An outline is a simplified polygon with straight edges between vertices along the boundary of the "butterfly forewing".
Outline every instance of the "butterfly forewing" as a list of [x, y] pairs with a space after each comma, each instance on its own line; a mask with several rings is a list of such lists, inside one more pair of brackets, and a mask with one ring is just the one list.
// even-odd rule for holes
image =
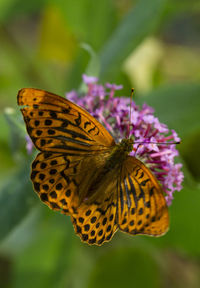
[[120, 230], [132, 234], [144, 234], [156, 236], [162, 235], [168, 230], [169, 222], [167, 205], [161, 188], [155, 177], [145, 165], [137, 159], [129, 156], [123, 164], [121, 173], [120, 174], [120, 179], [117, 190], [118, 195], [117, 198], [117, 219]]
[[[25, 88], [19, 91], [18, 96], [18, 105], [24, 106], [21, 110], [26, 124], [27, 130], [35, 146], [41, 151], [33, 162], [32, 167], [31, 179], [34, 185], [36, 191], [40, 197], [51, 209], [58, 210], [66, 214], [73, 213], [80, 204], [81, 195], [80, 194], [80, 183], [83, 190], [87, 188], [93, 176], [93, 172], [104, 164], [105, 160], [115, 143], [112, 137], [102, 125], [85, 110], [64, 98], [42, 90]], [[101, 154], [100, 158], [96, 159], [97, 154]]]
[[54, 94], [41, 90], [25, 88], [19, 91], [18, 96], [18, 104], [25, 107], [21, 109], [27, 127], [27, 131], [36, 147], [42, 151], [49, 151], [63, 153], [74, 153], [78, 155], [92, 154], [104, 150], [108, 150], [111, 146], [116, 145], [112, 137], [102, 125], [86, 111], [68, 100]]
[[55, 210], [59, 210], [63, 213], [68, 214], [72, 212], [78, 202], [78, 188], [79, 180], [77, 176], [78, 167], [81, 161], [80, 157], [77, 157], [59, 154], [60, 153], [41, 152], [37, 156], [32, 165], [31, 179], [33, 183], [35, 191], [37, 192], [41, 200], [47, 204], [51, 209]]

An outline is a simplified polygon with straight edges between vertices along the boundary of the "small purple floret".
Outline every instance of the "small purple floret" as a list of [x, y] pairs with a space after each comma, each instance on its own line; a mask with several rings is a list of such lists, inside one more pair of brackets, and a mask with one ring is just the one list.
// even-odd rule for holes
[[30, 139], [29, 135], [27, 135], [25, 136], [26, 142], [26, 147], [28, 154], [31, 154], [33, 150], [33, 144], [31, 138]]
[[98, 78], [93, 76], [89, 76], [85, 74], [82, 75], [84, 83], [87, 84], [92, 84], [96, 82], [98, 82]]

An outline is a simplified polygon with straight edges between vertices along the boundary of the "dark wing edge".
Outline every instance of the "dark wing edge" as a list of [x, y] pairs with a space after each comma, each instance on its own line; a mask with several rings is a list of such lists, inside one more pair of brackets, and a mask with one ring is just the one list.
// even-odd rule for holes
[[159, 236], [163, 235], [168, 231], [169, 225], [169, 218], [167, 204], [161, 187], [154, 175], [151, 172], [143, 163], [134, 157], [129, 156], [122, 166], [121, 177], [119, 180], [117, 191], [117, 223], [120, 230], [132, 235], [143, 234], [151, 236]]

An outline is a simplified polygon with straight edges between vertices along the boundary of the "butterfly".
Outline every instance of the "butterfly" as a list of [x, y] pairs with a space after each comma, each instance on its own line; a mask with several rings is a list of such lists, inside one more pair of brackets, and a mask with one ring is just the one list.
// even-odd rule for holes
[[120, 143], [116, 144], [112, 136], [98, 121], [85, 110], [74, 103], [60, 96], [38, 89], [25, 88], [20, 90], [17, 97], [18, 105], [22, 106], [21, 111], [23, 115], [27, 131], [35, 147], [40, 151], [33, 162], [31, 176], [34, 188], [41, 200], [51, 208], [71, 217], [76, 234], [80, 236], [81, 240], [90, 244], [100, 245], [110, 240], [116, 231], [120, 230], [131, 235], [142, 234], [157, 236], [163, 235], [168, 230], [169, 224], [168, 210], [163, 192], [160, 184], [147, 166], [135, 157], [129, 155], [133, 148], [134, 141], [130, 139], [123, 139]]

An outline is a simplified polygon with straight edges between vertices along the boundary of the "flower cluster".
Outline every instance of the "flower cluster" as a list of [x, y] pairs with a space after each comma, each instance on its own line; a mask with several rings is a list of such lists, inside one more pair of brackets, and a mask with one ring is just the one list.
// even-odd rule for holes
[[181, 171], [182, 164], [174, 164], [174, 157], [178, 155], [175, 145], [169, 143], [179, 142], [180, 139], [174, 130], [169, 131], [166, 125], [159, 122], [158, 118], [154, 117], [154, 109], [144, 104], [141, 109], [136, 105], [134, 101], [131, 102], [131, 120], [130, 117], [130, 98], [124, 97], [113, 97], [116, 90], [122, 89], [122, 85], [118, 85], [107, 83], [105, 86], [98, 84], [98, 79], [95, 77], [90, 77], [86, 75], [83, 75], [83, 80], [89, 89], [86, 94], [80, 96], [76, 91], [72, 91], [66, 94], [67, 99], [72, 101], [86, 109], [89, 113], [101, 122], [109, 131], [115, 139], [118, 142], [125, 137], [133, 135], [135, 142], [139, 142], [143, 144], [134, 143], [134, 149], [130, 154], [141, 160], [154, 174], [161, 184], [166, 196], [165, 197], [168, 205], [170, 205], [173, 198], [174, 191], [180, 191], [183, 178], [183, 174]]

